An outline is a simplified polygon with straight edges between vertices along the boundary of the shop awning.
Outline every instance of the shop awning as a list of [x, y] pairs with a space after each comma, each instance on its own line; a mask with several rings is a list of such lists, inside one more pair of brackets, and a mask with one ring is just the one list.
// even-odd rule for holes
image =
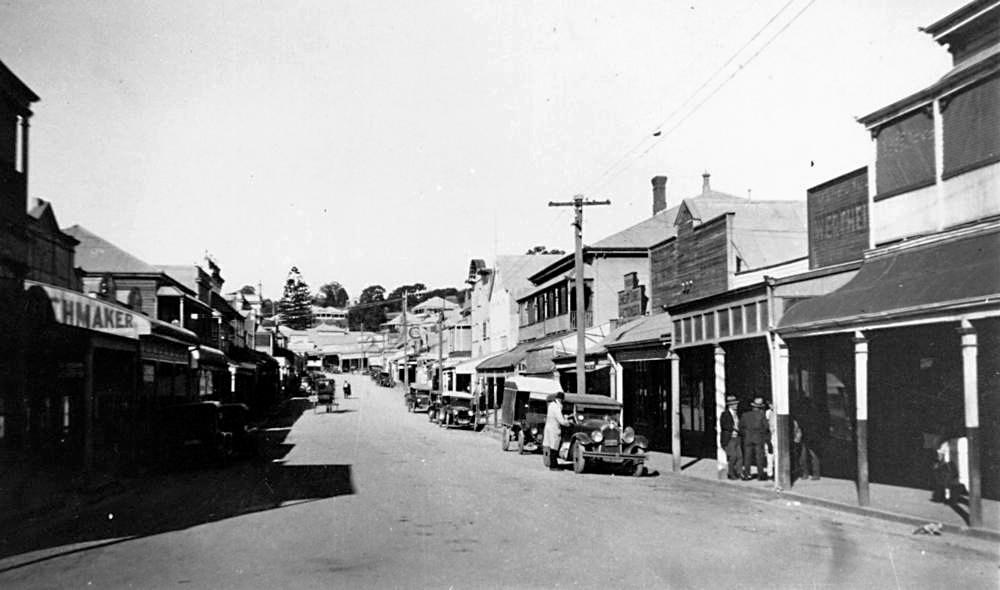
[[618, 363], [657, 360], [662, 360], [666, 358], [672, 338], [672, 322], [671, 317], [667, 312], [654, 315], [647, 316], [636, 319], [620, 326], [604, 341], [604, 345]]
[[784, 336], [806, 335], [811, 333], [844, 331], [914, 318], [956, 315], [984, 309], [1000, 313], [1000, 228], [993, 228], [987, 232], [958, 236], [946, 241], [923, 244], [886, 252], [865, 260], [857, 275], [843, 287], [826, 295], [799, 302], [786, 311], [777, 330]]
[[496, 355], [487, 359], [479, 364], [476, 368], [477, 372], [508, 372], [513, 371], [520, 362], [525, 359], [531, 350], [551, 343], [564, 337], [566, 334], [560, 334], [518, 344], [515, 348], [507, 352]]
[[222, 351], [214, 348], [202, 345], [190, 347], [193, 366], [196, 368], [201, 367], [211, 367], [228, 368], [228, 359]]

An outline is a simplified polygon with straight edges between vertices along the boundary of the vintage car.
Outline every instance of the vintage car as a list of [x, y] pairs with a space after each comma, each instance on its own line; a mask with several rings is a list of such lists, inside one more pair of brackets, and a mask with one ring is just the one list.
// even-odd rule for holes
[[161, 434], [162, 452], [167, 463], [193, 463], [220, 462], [229, 458], [233, 451], [233, 435], [231, 431], [225, 430], [222, 406], [218, 401], [205, 401], [171, 406], [164, 409]]
[[621, 471], [638, 476], [643, 475], [648, 443], [647, 438], [636, 434], [631, 427], [622, 428], [620, 423], [621, 403], [607, 396], [588, 394], [567, 394], [563, 403], [563, 412], [571, 416], [570, 425], [562, 429], [562, 438], [559, 454], [559, 458], [572, 461], [575, 473], [582, 473], [593, 463], [607, 463], [616, 466]]
[[453, 427], [477, 429], [486, 424], [486, 414], [480, 410], [472, 393], [448, 391], [442, 395], [437, 420], [440, 426], [447, 428]]
[[506, 379], [501, 407], [502, 437], [502, 450], [507, 451], [514, 442], [520, 454], [541, 451], [544, 425], [546, 420], [548, 398], [561, 391], [560, 383], [555, 380], [535, 377], [524, 377], [516, 376]]
[[243, 403], [225, 403], [220, 405], [221, 419], [220, 425], [222, 430], [232, 434], [232, 449], [235, 454], [251, 456], [256, 454], [256, 428], [250, 424], [250, 409]]
[[427, 412], [430, 408], [430, 397], [431, 389], [430, 384], [422, 383], [420, 384], [410, 384], [410, 390], [406, 397], [407, 408], [409, 412]]
[[393, 387], [395, 384], [391, 374], [387, 371], [380, 371], [375, 378], [375, 382], [379, 385], [383, 387]]

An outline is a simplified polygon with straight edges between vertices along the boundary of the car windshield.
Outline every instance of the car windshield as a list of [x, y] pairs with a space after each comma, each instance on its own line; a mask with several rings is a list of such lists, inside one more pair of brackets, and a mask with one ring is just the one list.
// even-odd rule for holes
[[619, 418], [619, 413], [615, 410], [607, 408], [577, 407], [573, 409], [577, 420], [601, 420], [607, 422], [612, 422], [617, 423]]

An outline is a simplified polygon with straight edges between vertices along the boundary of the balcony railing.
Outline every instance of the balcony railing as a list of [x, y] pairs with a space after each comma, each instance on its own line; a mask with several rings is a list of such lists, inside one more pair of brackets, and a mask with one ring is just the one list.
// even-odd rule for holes
[[[570, 313], [543, 319], [533, 323], [526, 324], [519, 326], [519, 340], [528, 340], [538, 338], [550, 334], [568, 331], [576, 329], [577, 324], [575, 311], [568, 312]], [[591, 327], [593, 320], [592, 310], [585, 313], [585, 327]]]

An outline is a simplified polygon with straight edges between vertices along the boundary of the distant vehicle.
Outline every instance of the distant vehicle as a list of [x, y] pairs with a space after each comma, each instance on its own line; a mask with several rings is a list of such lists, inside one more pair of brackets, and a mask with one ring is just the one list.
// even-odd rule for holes
[[406, 397], [407, 408], [409, 412], [427, 412], [430, 408], [430, 384], [411, 384], [410, 389]]
[[643, 475], [649, 441], [645, 437], [636, 434], [631, 426], [623, 429], [619, 423], [622, 407], [621, 403], [607, 396], [588, 394], [566, 394], [563, 403], [564, 412], [571, 415], [571, 424], [562, 430], [562, 440], [559, 453], [560, 458], [572, 461], [575, 473], [582, 473], [595, 463], [608, 463], [619, 467], [621, 471], [637, 476]]
[[522, 377], [517, 376], [506, 379], [501, 407], [502, 439], [502, 447], [504, 451], [510, 450], [512, 442], [516, 444], [517, 449], [521, 454], [541, 451], [543, 433], [547, 412], [547, 402], [550, 396], [562, 391], [560, 384], [554, 380], [535, 377]]
[[477, 429], [480, 425], [484, 425], [486, 421], [486, 414], [478, 411], [478, 407], [471, 393], [448, 391], [442, 397], [438, 420], [439, 425], [446, 428], [455, 427]]
[[205, 401], [171, 406], [164, 409], [161, 427], [161, 437], [165, 458], [168, 463], [192, 463], [223, 462], [231, 456], [233, 451], [233, 433], [224, 428], [225, 421], [223, 417], [222, 404], [216, 401]]
[[320, 407], [324, 407], [326, 412], [331, 412], [337, 406], [335, 397], [336, 383], [334, 379], [326, 376], [315, 378], [316, 390], [316, 396], [317, 400], [314, 409], [314, 413], [318, 413]]

